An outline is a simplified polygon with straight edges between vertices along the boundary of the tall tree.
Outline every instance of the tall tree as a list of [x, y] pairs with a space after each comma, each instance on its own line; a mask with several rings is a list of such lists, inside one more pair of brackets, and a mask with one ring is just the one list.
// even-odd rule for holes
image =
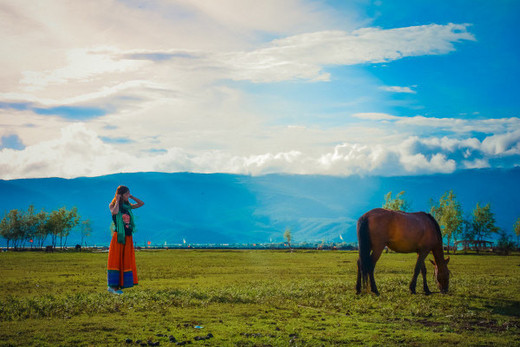
[[25, 247], [25, 241], [30, 240], [32, 248], [32, 242], [36, 235], [37, 227], [37, 222], [34, 205], [30, 205], [26, 212], [23, 213], [22, 217], [23, 239], [23, 247]]
[[90, 219], [86, 219], [88, 220], [81, 221], [80, 226], [81, 224], [81, 245], [83, 246], [87, 246], [86, 241], [87, 238], [90, 237], [92, 230], [92, 224]]
[[[58, 210], [52, 211], [49, 216], [47, 222], [50, 233], [52, 239], [52, 243], [53, 247], [56, 247], [57, 239], [60, 238], [60, 247], [63, 248], [66, 246], [66, 241], [69, 234], [71, 230], [78, 225], [80, 217], [76, 207], [73, 207], [69, 212], [64, 206]], [[65, 237], [65, 244], [62, 242]]]
[[462, 233], [462, 238], [466, 240], [471, 240], [475, 239], [475, 233], [472, 227], [472, 215], [468, 213], [466, 213], [466, 215], [463, 220]]
[[461, 206], [452, 190], [444, 193], [437, 204], [432, 203], [430, 212], [435, 218], [439, 224], [443, 237], [447, 238], [448, 254], [450, 247], [450, 240], [462, 231], [463, 225], [463, 219]]
[[402, 191], [395, 196], [395, 198], [392, 198], [392, 193], [390, 190], [385, 196], [385, 201], [382, 207], [386, 209], [397, 211], [408, 211], [410, 207], [410, 206], [409, 202], [405, 200], [402, 196], [405, 194], [405, 191]]
[[[61, 223], [61, 229], [58, 234], [60, 238], [60, 245], [62, 249], [66, 246], [67, 239], [69, 235], [71, 230], [79, 224], [80, 217], [78, 211], [76, 207], [74, 207], [69, 211], [64, 208], [59, 210], [64, 210], [60, 213]], [[63, 238], [65, 238], [65, 242], [63, 244]]]
[[499, 228], [498, 232], [499, 234], [499, 238], [497, 242], [496, 249], [497, 250], [502, 254], [507, 255], [513, 250], [514, 250], [515, 246], [514, 242], [512, 242], [510, 235], [504, 230]]
[[64, 215], [66, 210], [63, 207], [58, 210], [53, 210], [49, 215], [47, 223], [47, 227], [49, 231], [51, 238], [51, 243], [54, 249], [56, 246], [58, 237], [62, 233], [63, 227]]
[[8, 213], [5, 213], [4, 216], [0, 222], [0, 236], [4, 238], [6, 241], [7, 248], [9, 248], [9, 244], [13, 237], [12, 236], [10, 227], [9, 223], [10, 223], [8, 215]]
[[9, 247], [9, 243], [12, 242], [12, 244], [15, 249], [18, 247], [19, 243], [23, 236], [24, 231], [23, 222], [23, 214], [16, 209], [7, 212], [4, 217], [0, 223], [0, 232], [1, 236], [5, 238], [7, 242], [7, 247]]
[[42, 248], [45, 241], [45, 240], [50, 233], [51, 232], [49, 222], [48, 224], [49, 214], [47, 213], [42, 209], [39, 213], [36, 214], [35, 223], [36, 221], [36, 227], [35, 238], [37, 242], [38, 247]]
[[[473, 230], [477, 241], [482, 241], [484, 237], [488, 236], [492, 233], [497, 233], [499, 229], [495, 225], [495, 219], [494, 214], [491, 210], [491, 206], [489, 202], [486, 206], [480, 206], [480, 203], [478, 203], [473, 211], [471, 226]], [[477, 245], [477, 251], [479, 249]]]
[[291, 241], [292, 239], [291, 230], [288, 228], [287, 227], [284, 233], [284, 239], [286, 239], [288, 244], [291, 251], [292, 253]]

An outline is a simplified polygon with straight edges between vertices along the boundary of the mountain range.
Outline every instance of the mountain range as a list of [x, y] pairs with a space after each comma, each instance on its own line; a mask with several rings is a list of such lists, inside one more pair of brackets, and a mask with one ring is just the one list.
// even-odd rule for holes
[[[109, 245], [111, 217], [108, 207], [118, 185], [128, 185], [132, 194], [145, 202], [145, 206], [134, 211], [138, 230], [133, 237], [137, 245], [145, 245], [149, 240], [152, 245], [217, 243], [259, 243], [282, 242], [285, 229], [291, 229], [293, 242], [335, 241], [356, 242], [356, 221], [364, 212], [383, 205], [385, 193], [405, 191], [404, 197], [413, 211], [429, 211], [431, 198], [436, 201], [448, 190], [453, 190], [467, 217], [479, 202], [485, 204], [489, 202], [496, 218], [496, 225], [512, 234], [513, 223], [520, 215], [520, 168], [508, 169], [487, 169], [460, 171], [450, 174], [394, 177], [356, 176], [343, 177], [275, 174], [260, 176], [221, 174], [171, 173], [144, 172], [69, 179], [55, 178], [0, 180], [0, 213], [15, 209], [26, 210], [31, 203], [39, 210], [43, 208], [48, 212], [64, 206], [69, 209], [76, 205], [83, 220], [90, 219], [93, 231], [87, 241], [89, 245]], [[73, 231], [69, 237], [68, 245], [79, 243], [79, 232]]]

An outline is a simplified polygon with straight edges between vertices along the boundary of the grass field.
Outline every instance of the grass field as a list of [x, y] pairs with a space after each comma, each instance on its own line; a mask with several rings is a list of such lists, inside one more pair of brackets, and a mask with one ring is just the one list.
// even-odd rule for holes
[[[472, 255], [451, 255], [450, 266], [452, 274], [449, 295], [439, 294], [428, 267], [428, 279], [433, 295], [425, 297], [419, 284], [417, 296], [409, 294], [408, 287], [416, 256], [411, 254], [384, 253], [376, 268], [376, 279], [382, 296], [377, 297], [369, 294], [355, 295], [355, 288], [357, 252], [307, 251], [299, 250], [294, 252], [246, 250], [161, 250], [136, 252], [140, 285], [126, 291], [121, 297], [106, 292], [106, 253], [70, 253], [12, 252], [0, 253], [0, 345], [64, 345], [129, 345], [158, 343], [162, 346], [181, 344], [220, 346], [234, 345], [243, 346], [402, 345], [520, 345], [520, 256]], [[177, 342], [169, 341], [172, 335]]]

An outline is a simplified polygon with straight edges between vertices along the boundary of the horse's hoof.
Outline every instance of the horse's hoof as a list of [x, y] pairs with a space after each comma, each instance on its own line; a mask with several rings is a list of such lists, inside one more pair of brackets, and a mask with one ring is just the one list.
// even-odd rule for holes
[[427, 291], [426, 290], [425, 295], [427, 295], [427, 296], [432, 294], [432, 292], [431, 291]]

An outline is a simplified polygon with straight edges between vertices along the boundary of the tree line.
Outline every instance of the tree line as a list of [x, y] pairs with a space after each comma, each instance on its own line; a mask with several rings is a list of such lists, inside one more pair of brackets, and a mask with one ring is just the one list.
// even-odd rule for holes
[[[491, 204], [482, 205], [478, 202], [470, 214], [464, 215], [460, 202], [458, 201], [454, 192], [451, 190], [443, 194], [441, 198], [437, 201], [430, 199], [430, 213], [437, 221], [440, 227], [443, 237], [446, 239], [449, 252], [451, 241], [455, 241], [459, 239], [481, 242], [493, 234], [499, 234], [499, 239], [496, 246], [505, 250], [510, 250], [514, 248], [514, 244], [511, 240], [506, 230], [498, 228], [495, 224], [496, 222], [494, 214], [491, 209]], [[403, 196], [405, 192], [403, 191], [392, 197], [392, 192], [386, 193], [383, 208], [395, 210], [408, 211], [410, 207], [410, 204]], [[513, 229], [517, 237], [517, 247], [520, 247], [520, 216], [515, 223]], [[479, 242], [476, 245], [478, 252], [479, 246]]]
[[91, 232], [91, 225], [90, 220], [80, 221], [80, 216], [76, 207], [72, 207], [69, 211], [65, 207], [49, 212], [43, 210], [36, 212], [35, 207], [31, 204], [26, 211], [15, 209], [5, 213], [3, 218], [0, 222], [0, 236], [6, 240], [8, 248], [24, 248], [29, 242], [31, 247], [35, 247], [42, 248], [47, 239], [50, 237], [52, 247], [56, 247], [59, 239], [60, 248], [66, 247], [67, 239], [71, 231], [79, 225], [81, 226], [81, 240], [82, 245]]

